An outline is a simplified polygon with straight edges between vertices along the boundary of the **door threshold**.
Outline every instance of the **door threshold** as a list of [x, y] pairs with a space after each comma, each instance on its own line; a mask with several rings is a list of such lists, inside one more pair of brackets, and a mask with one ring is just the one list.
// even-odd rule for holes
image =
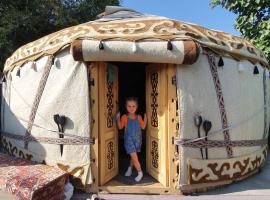
[[[163, 186], [160, 182], [144, 185], [130, 185], [124, 184], [116, 180], [112, 180], [102, 186], [99, 186], [99, 193], [103, 194], [101, 193], [108, 194], [106, 193], [115, 194], [176, 194], [174, 189], [173, 191], [172, 188], [167, 187]], [[176, 193], [179, 194], [181, 193]]]

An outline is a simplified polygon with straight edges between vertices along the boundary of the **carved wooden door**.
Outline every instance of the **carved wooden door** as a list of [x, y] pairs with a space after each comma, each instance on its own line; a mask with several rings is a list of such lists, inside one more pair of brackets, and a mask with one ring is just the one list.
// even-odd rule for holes
[[99, 92], [98, 90], [99, 96], [99, 184], [103, 185], [111, 179], [118, 174], [118, 133], [116, 125], [114, 121], [114, 116], [117, 110], [118, 103], [118, 71], [117, 67], [107, 63], [101, 62], [99, 65]]
[[147, 168], [147, 172], [162, 184], [166, 187], [168, 184], [167, 175], [168, 173], [167, 166], [167, 131], [166, 127], [167, 125], [166, 121], [167, 117], [167, 85], [166, 64], [152, 64], [146, 67], [146, 106], [148, 121], [147, 129], [146, 134], [146, 150], [147, 162], [146, 164]]

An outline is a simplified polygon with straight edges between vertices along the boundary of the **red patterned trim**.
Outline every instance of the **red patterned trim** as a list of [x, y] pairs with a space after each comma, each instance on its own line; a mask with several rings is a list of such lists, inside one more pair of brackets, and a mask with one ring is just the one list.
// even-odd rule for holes
[[[208, 50], [207, 52], [207, 56], [210, 68], [216, 91], [219, 108], [221, 117], [222, 127], [223, 129], [227, 129], [228, 127], [228, 122], [226, 114], [225, 105], [222, 90], [221, 85], [218, 74], [217, 67], [215, 61], [215, 57], [214, 53]], [[226, 149], [228, 157], [233, 157], [233, 152], [229, 142], [230, 142], [230, 139], [229, 130], [224, 130], [223, 133], [224, 135], [224, 139], [227, 145], [226, 144]]]

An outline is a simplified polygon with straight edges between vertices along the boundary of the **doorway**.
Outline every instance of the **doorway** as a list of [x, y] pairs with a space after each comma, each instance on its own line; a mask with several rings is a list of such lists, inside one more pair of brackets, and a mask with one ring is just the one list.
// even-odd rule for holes
[[[122, 63], [114, 63], [118, 68], [118, 84], [119, 82], [118, 90], [119, 110], [121, 115], [126, 114], [126, 110], [125, 105], [127, 97], [135, 97], [138, 99], [138, 103], [139, 107], [138, 106], [137, 114], [143, 117], [146, 112], [146, 63], [126, 63], [120, 62]], [[138, 156], [144, 175], [143, 179], [138, 183], [133, 179], [137, 176], [136, 168], [133, 168], [133, 172], [131, 177], [125, 177], [124, 175], [130, 163], [130, 156], [126, 152], [124, 146], [124, 130], [119, 130], [118, 134], [119, 170], [119, 174], [115, 178], [117, 181], [127, 185], [141, 185], [152, 184], [159, 181], [157, 181], [147, 173], [146, 168], [146, 130], [142, 130], [142, 144], [141, 151]]]
[[[98, 135], [99, 139], [98, 148], [98, 186], [100, 191], [107, 191], [115, 193], [140, 193], [144, 191], [148, 193], [153, 193], [168, 192], [169, 168], [169, 160], [172, 154], [168, 152], [174, 149], [172, 143], [168, 149], [168, 139], [171, 127], [168, 123], [168, 117], [174, 114], [169, 112], [168, 93], [168, 78], [167, 70], [168, 68], [166, 64], [149, 63], [109, 62], [100, 62], [96, 64], [98, 72], [98, 86], [91, 93], [98, 92]], [[143, 142], [139, 158], [144, 174], [142, 181], [138, 183], [134, 180], [137, 174], [135, 168], [131, 177], [125, 177], [124, 175], [130, 163], [129, 155], [127, 155], [124, 146], [124, 135], [123, 131], [118, 131], [114, 122], [114, 114], [120, 109], [121, 115], [125, 114], [125, 103], [126, 97], [134, 96], [138, 98], [139, 103], [138, 114], [143, 115], [147, 113], [148, 122], [146, 131], [143, 132]]]

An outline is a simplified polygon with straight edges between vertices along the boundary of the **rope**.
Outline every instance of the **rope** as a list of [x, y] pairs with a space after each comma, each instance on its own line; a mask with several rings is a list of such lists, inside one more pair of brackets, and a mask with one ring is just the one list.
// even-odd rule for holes
[[267, 107], [267, 105], [264, 105], [262, 108], [248, 118], [239, 122], [239, 123], [231, 125], [224, 129], [220, 129], [213, 131], [209, 132], [208, 135], [209, 136], [204, 136], [199, 138], [187, 139], [177, 139], [175, 140], [175, 144], [179, 145], [184, 146], [190, 143], [193, 143], [198, 141], [205, 140], [207, 138], [208, 138], [213, 135], [220, 133], [224, 131], [233, 129], [234, 128], [238, 127], [243, 124], [246, 123], [254, 118], [262, 112], [263, 112], [265, 107]]

